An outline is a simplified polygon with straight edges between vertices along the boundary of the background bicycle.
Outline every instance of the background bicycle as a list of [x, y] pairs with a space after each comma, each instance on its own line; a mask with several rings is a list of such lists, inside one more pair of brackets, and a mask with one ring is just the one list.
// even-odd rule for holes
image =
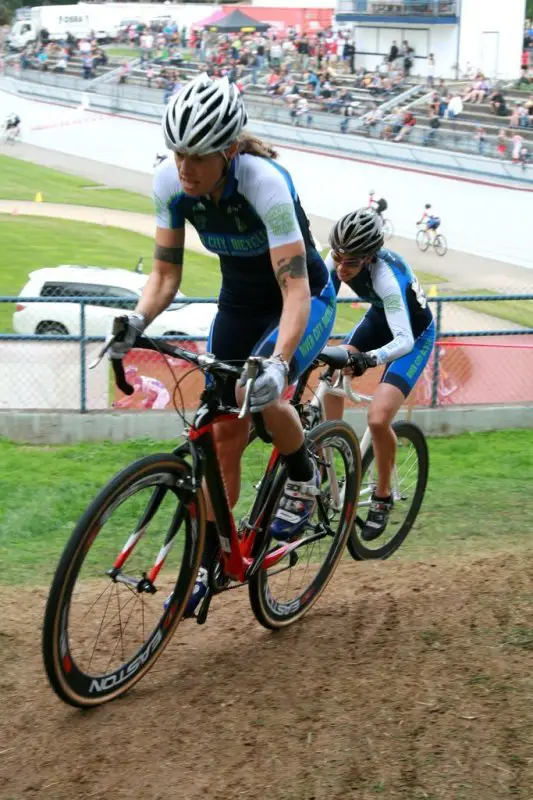
[[[398, 442], [391, 489], [394, 503], [386, 530], [380, 537], [372, 542], [363, 541], [360, 534], [365, 524], [372, 495], [377, 483], [377, 475], [370, 431], [367, 426], [360, 442], [362, 465], [362, 480], [356, 518], [348, 543], [348, 550], [355, 560], [385, 559], [391, 556], [401, 545], [412, 528], [422, 504], [427, 483], [429, 467], [429, 456], [427, 442], [421, 429], [413, 423], [404, 420], [394, 422], [393, 426]], [[302, 402], [310, 372], [302, 376], [296, 387], [292, 401], [299, 411], [305, 425], [312, 428], [325, 420], [324, 397], [327, 392], [340, 393], [354, 404], [369, 403], [374, 398], [353, 389], [351, 377], [342, 374], [342, 368], [348, 364], [349, 354], [343, 347], [327, 347], [319, 357], [329, 366], [322, 374], [310, 400]]]
[[418, 224], [417, 228], [416, 239], [417, 245], [422, 252], [427, 251], [430, 246], [434, 248], [436, 253], [440, 256], [446, 255], [448, 248], [446, 238], [436, 230], [428, 228], [428, 223], [425, 221]]

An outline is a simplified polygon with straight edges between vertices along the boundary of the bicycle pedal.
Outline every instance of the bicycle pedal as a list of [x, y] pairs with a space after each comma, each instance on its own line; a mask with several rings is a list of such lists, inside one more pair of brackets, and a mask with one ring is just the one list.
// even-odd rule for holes
[[209, 611], [210, 606], [213, 594], [209, 587], [202, 601], [197, 614], [195, 618], [198, 625], [202, 625], [206, 622]]

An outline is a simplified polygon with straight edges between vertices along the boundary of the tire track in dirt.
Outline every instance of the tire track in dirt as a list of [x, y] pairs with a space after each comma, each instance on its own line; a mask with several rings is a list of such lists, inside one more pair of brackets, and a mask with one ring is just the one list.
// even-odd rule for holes
[[533, 775], [530, 756], [533, 733], [531, 654], [526, 631], [533, 631], [533, 555], [525, 553], [479, 559], [414, 563], [357, 564], [344, 560], [323, 597], [303, 622], [276, 635], [262, 630], [251, 616], [245, 590], [217, 598], [206, 627], [184, 623], [150, 674], [122, 700], [87, 713], [64, 707], [48, 689], [41, 664], [39, 638], [45, 590], [0, 589], [0, 677], [2, 730], [10, 732], [0, 748], [0, 799], [126, 798], [134, 794], [160, 800], [226, 799], [266, 797], [272, 800], [373, 800], [376, 796], [397, 799], [493, 800], [533, 796]]

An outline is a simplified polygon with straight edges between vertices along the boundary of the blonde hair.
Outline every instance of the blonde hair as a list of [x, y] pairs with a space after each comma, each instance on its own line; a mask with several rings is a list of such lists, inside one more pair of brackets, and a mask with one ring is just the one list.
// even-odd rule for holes
[[257, 137], [245, 132], [245, 133], [240, 134], [237, 140], [239, 154], [249, 154], [262, 157], [275, 159], [278, 157], [278, 153], [268, 144]]

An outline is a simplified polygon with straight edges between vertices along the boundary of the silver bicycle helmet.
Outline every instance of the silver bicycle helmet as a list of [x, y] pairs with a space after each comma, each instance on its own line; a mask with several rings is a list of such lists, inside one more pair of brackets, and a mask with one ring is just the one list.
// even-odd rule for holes
[[170, 100], [164, 115], [163, 128], [166, 144], [170, 150], [190, 155], [203, 155], [223, 150], [233, 144], [247, 121], [247, 116], [241, 96], [237, 86], [226, 78], [213, 81], [205, 72], [190, 82]]
[[371, 208], [363, 207], [344, 216], [335, 224], [330, 233], [329, 244], [334, 251], [355, 256], [373, 255], [379, 251], [383, 245], [384, 239], [382, 220], [379, 214]]

